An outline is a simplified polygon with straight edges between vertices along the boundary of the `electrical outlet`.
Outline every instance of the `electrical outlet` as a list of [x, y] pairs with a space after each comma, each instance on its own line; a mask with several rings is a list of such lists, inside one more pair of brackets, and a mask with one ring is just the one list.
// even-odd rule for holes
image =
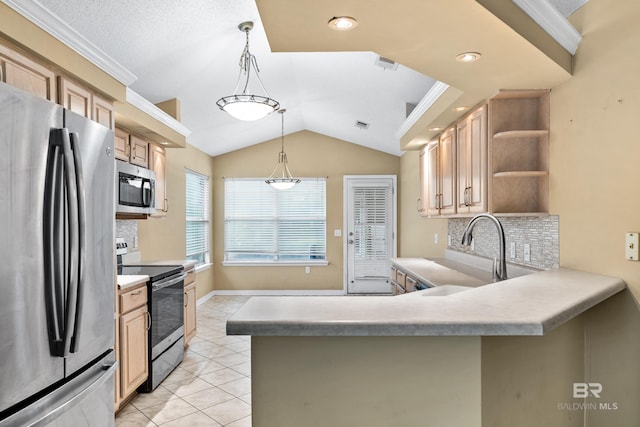
[[632, 261], [639, 261], [639, 233], [635, 232], [625, 233], [625, 259]]
[[451, 244], [451, 235], [448, 235], [447, 240], [448, 245], [450, 248]]
[[341, 229], [334, 229], [334, 237], [340, 237], [342, 236]]
[[306, 274], [310, 273], [310, 268], [311, 267], [307, 266], [305, 268], [305, 273], [308, 273]]
[[438, 242], [438, 233], [434, 233], [434, 244], [437, 244]]
[[531, 261], [531, 255], [530, 248], [530, 244], [526, 243], [524, 245], [523, 251], [524, 261], [529, 262]]
[[515, 242], [511, 242], [510, 245], [510, 255], [511, 259], [515, 259], [516, 257], [516, 244]]
[[470, 247], [471, 251], [475, 251], [475, 241], [473, 240], [471, 240], [471, 244]]

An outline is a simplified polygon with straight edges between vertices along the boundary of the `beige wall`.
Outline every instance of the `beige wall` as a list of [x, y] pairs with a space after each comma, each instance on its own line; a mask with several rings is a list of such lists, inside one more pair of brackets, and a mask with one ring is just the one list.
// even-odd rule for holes
[[343, 237], [334, 237], [333, 229], [343, 229], [343, 175], [383, 174], [400, 175], [400, 159], [396, 156], [307, 131], [302, 131], [285, 136], [285, 145], [290, 167], [294, 175], [302, 177], [327, 176], [327, 257], [329, 265], [325, 267], [312, 267], [309, 274], [304, 273], [304, 266], [286, 267], [252, 267], [222, 266], [224, 247], [224, 200], [223, 177], [265, 177], [270, 174], [276, 162], [280, 148], [280, 138], [215, 157], [213, 161], [213, 259], [216, 290], [343, 290]]
[[[186, 250], [185, 181], [185, 168], [192, 170], [211, 177], [213, 173], [213, 165], [212, 158], [203, 152], [187, 144], [186, 149], [166, 149], [166, 156], [167, 197], [169, 201], [169, 209], [165, 218], [154, 218], [138, 221], [138, 229], [139, 247], [143, 260], [185, 259]], [[210, 268], [197, 273], [196, 281], [198, 298], [214, 290], [214, 269]]]
[[640, 43], [640, 1], [591, 0], [572, 17], [572, 22], [584, 36], [574, 59], [574, 76], [567, 82], [551, 90], [551, 150], [550, 197], [551, 211], [560, 217], [560, 258], [561, 266], [619, 277], [626, 281], [629, 291], [607, 301], [588, 313], [586, 332], [586, 371], [588, 380], [603, 383], [602, 401], [620, 403], [618, 411], [590, 411], [587, 415], [587, 426], [619, 426], [640, 425], [640, 312], [637, 304], [640, 299], [640, 262], [625, 261], [625, 232], [640, 231], [640, 182], [638, 170], [640, 155], [640, 59], [636, 52]]
[[[427, 219], [420, 216], [417, 210], [417, 201], [420, 196], [419, 161], [419, 151], [408, 151], [401, 156], [401, 173], [399, 181], [399, 257], [444, 257], [444, 250], [447, 246], [447, 219]], [[438, 244], [434, 243], [434, 234], [438, 234]]]

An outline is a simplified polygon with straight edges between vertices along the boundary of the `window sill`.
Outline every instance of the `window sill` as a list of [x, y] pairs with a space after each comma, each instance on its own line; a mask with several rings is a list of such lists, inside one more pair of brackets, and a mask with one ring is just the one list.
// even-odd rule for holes
[[211, 263], [205, 263], [207, 264], [202, 264], [198, 266], [195, 267], [195, 272], [197, 273], [207, 270], [213, 266], [213, 264]]
[[222, 262], [222, 266], [235, 266], [268, 267], [277, 267], [300, 266], [327, 266], [329, 265], [328, 261], [324, 260], [307, 260], [305, 261], [286, 261], [280, 262], [272, 261], [274, 262], [242, 261], [226, 261]]

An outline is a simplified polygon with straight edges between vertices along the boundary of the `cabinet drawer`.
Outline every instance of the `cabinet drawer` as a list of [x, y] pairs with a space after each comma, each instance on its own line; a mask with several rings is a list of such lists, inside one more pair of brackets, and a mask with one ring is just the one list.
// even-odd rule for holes
[[407, 292], [412, 292], [416, 290], [417, 280], [416, 280], [410, 276], [406, 276], [405, 283], [405, 288]]
[[184, 278], [184, 283], [185, 287], [195, 282], [196, 278], [195, 268], [192, 268], [186, 272], [187, 275], [185, 279]]
[[406, 274], [400, 270], [397, 270], [396, 275], [396, 283], [397, 283], [401, 286], [406, 289]]
[[147, 289], [146, 284], [142, 286], [137, 288], [126, 292], [120, 295], [120, 314], [125, 314], [134, 309], [141, 306], [145, 305], [147, 302]]

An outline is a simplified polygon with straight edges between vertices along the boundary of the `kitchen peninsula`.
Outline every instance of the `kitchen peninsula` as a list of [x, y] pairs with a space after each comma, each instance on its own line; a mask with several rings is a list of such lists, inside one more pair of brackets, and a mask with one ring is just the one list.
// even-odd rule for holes
[[581, 425], [581, 418], [558, 408], [558, 404], [572, 401], [572, 383], [584, 381], [584, 312], [624, 289], [627, 285], [619, 279], [564, 269], [536, 273], [443, 296], [428, 296], [429, 290], [393, 297], [272, 297], [252, 298], [227, 323], [227, 334], [252, 335], [252, 390], [254, 426], [308, 426], [311, 419], [319, 425], [348, 426], [431, 425], [498, 426]]

